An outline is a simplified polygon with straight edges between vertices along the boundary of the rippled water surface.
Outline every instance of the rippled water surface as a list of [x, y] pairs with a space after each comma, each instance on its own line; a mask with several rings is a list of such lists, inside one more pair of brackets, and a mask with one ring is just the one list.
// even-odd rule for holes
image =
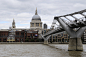
[[68, 44], [51, 44], [47, 45], [39, 44], [0, 44], [0, 57], [86, 57], [86, 46], [84, 43], [83, 47], [83, 51], [70, 51], [66, 50], [68, 49]]

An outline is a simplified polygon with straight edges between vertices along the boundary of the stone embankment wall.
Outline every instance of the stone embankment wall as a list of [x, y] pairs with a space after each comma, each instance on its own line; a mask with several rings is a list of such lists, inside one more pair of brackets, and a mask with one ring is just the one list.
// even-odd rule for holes
[[0, 44], [43, 44], [43, 42], [0, 42]]
[[[44, 42], [0, 42], [0, 44], [44, 44]], [[52, 43], [49, 42], [49, 44], [69, 44], [68, 42], [66, 43], [52, 42]]]

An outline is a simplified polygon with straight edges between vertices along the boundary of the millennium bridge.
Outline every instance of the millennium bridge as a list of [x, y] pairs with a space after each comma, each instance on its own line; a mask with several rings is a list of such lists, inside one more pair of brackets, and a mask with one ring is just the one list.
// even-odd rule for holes
[[[64, 31], [66, 31], [70, 36], [68, 48], [69, 51], [82, 51], [83, 49], [81, 38], [82, 35], [86, 28], [86, 14], [85, 16], [86, 9], [83, 10], [69, 14], [64, 15], [60, 16], [56, 16], [55, 15], [54, 20], [52, 24], [52, 26], [53, 28], [57, 21], [60, 25], [58, 27], [53, 30], [50, 31], [42, 35], [41, 33], [41, 35], [44, 40], [44, 44], [48, 44], [48, 40], [52, 34], [53, 35], [54, 35]], [[74, 20], [72, 20], [73, 17]], [[79, 17], [80, 17], [80, 18], [79, 19]], [[67, 23], [67, 21], [68, 21], [68, 22]]]

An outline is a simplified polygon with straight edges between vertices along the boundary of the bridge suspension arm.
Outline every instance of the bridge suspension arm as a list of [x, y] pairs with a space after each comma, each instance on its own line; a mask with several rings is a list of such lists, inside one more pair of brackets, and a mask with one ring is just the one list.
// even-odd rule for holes
[[40, 33], [41, 37], [45, 40], [48, 40], [49, 39], [51, 35], [50, 35], [46, 37], [45, 37], [41, 34]]
[[76, 35], [77, 33], [77, 38], [81, 37], [86, 28], [86, 26], [85, 27], [81, 27], [78, 31], [77, 29]]
[[44, 36], [41, 34], [40, 34], [43, 39], [44, 39]]
[[75, 38], [76, 36], [77, 38], [76, 34], [77, 33], [73, 30], [67, 25], [62, 21], [63, 20], [57, 17], [53, 18], [55, 19], [59, 22], [62, 27], [62, 29], [63, 27], [65, 31], [66, 29], [66, 31], [70, 36]]
[[71, 25], [67, 23], [61, 18], [59, 18], [63, 20], [62, 21], [67, 25], [71, 27]]
[[46, 37], [47, 39], [47, 40], [52, 36], [50, 35]]

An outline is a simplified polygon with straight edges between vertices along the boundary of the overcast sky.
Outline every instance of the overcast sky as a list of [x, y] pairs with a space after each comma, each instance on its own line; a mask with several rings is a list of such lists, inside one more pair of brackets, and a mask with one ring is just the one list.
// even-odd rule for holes
[[37, 6], [38, 15], [40, 16], [43, 23], [44, 24], [45, 22], [48, 26], [48, 29], [50, 27], [54, 18], [54, 16], [58, 16], [71, 13], [85, 9], [86, 9], [86, 0], [0, 0], [0, 29], [6, 29], [4, 28], [8, 29], [11, 25], [12, 26], [13, 17], [16, 23], [16, 27], [19, 28], [30, 28], [30, 23], [32, 18], [35, 13], [36, 8]]

